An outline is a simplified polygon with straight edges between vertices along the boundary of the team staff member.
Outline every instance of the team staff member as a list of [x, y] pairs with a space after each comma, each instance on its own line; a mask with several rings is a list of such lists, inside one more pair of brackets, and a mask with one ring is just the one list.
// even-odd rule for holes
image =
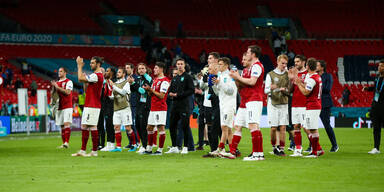
[[220, 56], [218, 52], [210, 52], [208, 58], [208, 74], [204, 74], [202, 81], [200, 81], [200, 87], [205, 90], [204, 93], [204, 103], [203, 101], [205, 118], [208, 130], [208, 138], [210, 146], [211, 151], [207, 154], [203, 156], [204, 158], [211, 157], [215, 157], [219, 155], [218, 146], [219, 140], [219, 136], [221, 136], [220, 113], [219, 100], [218, 96], [214, 92], [212, 86], [213, 84], [211, 78], [218, 74], [218, 60]]
[[[204, 140], [204, 136], [205, 128], [203, 103], [204, 99], [204, 94], [200, 87], [199, 83], [197, 83], [197, 87], [195, 87], [195, 102], [197, 105], [199, 110], [198, 113], [198, 139], [199, 137], [198, 143], [198, 147], [195, 149], [198, 150], [203, 150]], [[197, 79], [201, 79], [203, 75], [202, 75], [201, 71], [197, 76]]]
[[[98, 146], [98, 132], [97, 128], [98, 120], [100, 112], [101, 104], [100, 99], [102, 87], [104, 79], [103, 75], [101, 71], [100, 67], [103, 62], [103, 58], [95, 56], [91, 58], [90, 66], [93, 73], [89, 75], [84, 74], [82, 69], [85, 64], [82, 57], [78, 56], [76, 60], [78, 69], [78, 78], [79, 82], [86, 83], [86, 94], [83, 114], [82, 115], [81, 125], [82, 131], [82, 146], [80, 151], [76, 153], [72, 154], [72, 156], [98, 156], [97, 150]], [[88, 154], [86, 154], [86, 148], [89, 137], [89, 132], [91, 132], [92, 138], [92, 151]]]
[[170, 131], [171, 135], [172, 145], [171, 149], [167, 153], [179, 153], [179, 149], [177, 147], [177, 128], [179, 120], [181, 121], [181, 125], [183, 129], [184, 135], [184, 146], [180, 154], [188, 154], [188, 146], [189, 138], [187, 133], [190, 131], [189, 124], [189, 116], [186, 114], [189, 114], [189, 98], [194, 92], [194, 86], [192, 77], [185, 71], [185, 59], [178, 59], [176, 62], [176, 66], [178, 70], [178, 76], [175, 77], [175, 81], [172, 82], [169, 92], [169, 96], [173, 97], [173, 103], [171, 111], [170, 122]]
[[370, 91], [374, 91], [374, 96], [371, 107], [371, 117], [373, 121], [373, 128], [374, 144], [374, 148], [370, 151], [367, 153], [372, 154], [379, 154], [380, 152], [381, 131], [382, 127], [384, 124], [384, 89], [383, 90], [384, 84], [384, 59], [381, 59], [378, 67], [379, 75], [375, 82], [375, 86], [371, 87], [365, 87], [364, 90]]
[[[111, 68], [107, 68], [107, 69], [104, 75], [105, 80], [103, 84], [103, 87], [101, 95], [101, 109], [97, 127], [98, 127], [99, 137], [99, 147], [100, 151], [108, 151], [114, 149], [114, 145], [115, 135], [112, 118], [113, 116], [113, 99], [108, 98], [112, 93], [112, 87], [109, 83], [109, 80], [115, 79], [116, 73], [115, 69]], [[104, 129], [106, 130], [107, 134], [107, 144], [108, 145], [104, 146], [105, 142], [105, 133]], [[104, 125], [104, 119], [105, 121], [105, 128]]]
[[[286, 127], [289, 123], [288, 114], [288, 97], [290, 88], [290, 84], [288, 76], [288, 73], [286, 69], [288, 61], [288, 56], [284, 55], [279, 55], [277, 59], [277, 68], [267, 74], [266, 78], [265, 87], [265, 92], [268, 96], [268, 120], [271, 127], [271, 142], [273, 149], [274, 155], [285, 156], [284, 149], [285, 145], [286, 131]], [[279, 148], [276, 147], [276, 137], [279, 137]], [[276, 128], [281, 128], [278, 132]], [[279, 133], [279, 135], [275, 134]]]
[[149, 73], [149, 71], [145, 63], [139, 63], [137, 66], [137, 72], [138, 76], [135, 80], [132, 76], [127, 78], [129, 79], [128, 80], [131, 84], [130, 88], [132, 92], [136, 92], [137, 94], [137, 99], [136, 104], [137, 102], [136, 111], [136, 119], [135, 117], [136, 128], [140, 137], [141, 142], [141, 146], [137, 153], [144, 153], [145, 150], [147, 146], [147, 129], [146, 131], [148, 117], [150, 109], [150, 101], [151, 99], [147, 92], [145, 91], [144, 86], [146, 85], [151, 86], [152, 84], [152, 79], [148, 73]]
[[[132, 128], [134, 132], [135, 136], [135, 139], [138, 145], [140, 142], [137, 132], [135, 120], [136, 116], [136, 112], [137, 96], [137, 92], [131, 92], [130, 97], [129, 99], [132, 113], [132, 120], [133, 120], [132, 124]], [[134, 72], [134, 65], [131, 63], [126, 63], [125, 66], [125, 68], [127, 75], [126, 79], [128, 80], [130, 76], [131, 77], [134, 79], [138, 76], [132, 72]], [[134, 148], [133, 144], [132, 146], [132, 141], [129, 138], [129, 143], [125, 148], [130, 149]], [[127, 137], [130, 138], [129, 135], [128, 131], [126, 129], [126, 133]]]
[[328, 136], [330, 141], [332, 145], [330, 152], [336, 152], [339, 150], [339, 146], [337, 144], [336, 137], [333, 129], [330, 124], [330, 120], [331, 108], [333, 105], [332, 101], [332, 97], [330, 93], [332, 86], [333, 82], [332, 75], [328, 73], [326, 73], [326, 62], [322, 60], [318, 60], [317, 63], [317, 73], [321, 76], [322, 84], [322, 92], [321, 97], [322, 107], [320, 115], [320, 119], [321, 119]]
[[70, 133], [71, 131], [70, 127], [72, 123], [72, 115], [73, 111], [72, 98], [72, 93], [73, 85], [72, 81], [66, 78], [67, 70], [66, 68], [62, 67], [61, 67], [58, 74], [59, 78], [60, 78], [58, 82], [54, 81], [51, 82], [51, 83], [55, 90], [58, 94], [59, 98], [59, 104], [57, 113], [55, 115], [56, 125], [61, 126], [61, 130], [62, 140], [63, 144], [58, 148], [68, 148], [69, 146]]

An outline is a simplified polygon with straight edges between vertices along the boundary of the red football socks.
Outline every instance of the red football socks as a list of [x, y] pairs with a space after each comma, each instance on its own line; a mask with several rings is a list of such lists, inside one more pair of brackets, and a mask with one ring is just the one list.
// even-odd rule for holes
[[165, 132], [160, 132], [159, 135], [159, 148], [163, 148], [166, 136]]
[[294, 133], [295, 134], [294, 139], [296, 147], [296, 149], [301, 149], [302, 147], [302, 140], [301, 131], [299, 130], [295, 130]]
[[121, 142], [122, 138], [120, 130], [119, 132], [115, 132], [116, 147], [121, 147]]
[[136, 143], [135, 135], [133, 130], [132, 129], [130, 134], [129, 132], [130, 139], [132, 143], [132, 145], [135, 145]]
[[98, 130], [91, 130], [92, 142], [92, 151], [97, 151], [99, 142]]
[[153, 131], [149, 131], [147, 132], [148, 134], [148, 144], [146, 145], [151, 146], [153, 145]]
[[68, 143], [69, 143], [69, 142], [71, 131], [70, 127], [65, 127], [64, 130], [65, 142]]
[[85, 152], [87, 144], [89, 137], [89, 130], [82, 130], [82, 145], [81, 150], [84, 150]]
[[242, 136], [241, 137], [241, 132], [238, 132], [236, 130], [233, 136], [232, 143], [230, 146], [230, 151], [233, 155], [235, 153], [237, 148]]

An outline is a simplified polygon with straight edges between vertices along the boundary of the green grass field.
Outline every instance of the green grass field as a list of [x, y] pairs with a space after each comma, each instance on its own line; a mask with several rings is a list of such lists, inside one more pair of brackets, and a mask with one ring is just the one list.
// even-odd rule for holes
[[[367, 152], [373, 147], [372, 129], [343, 129], [339, 128], [335, 130], [340, 147], [340, 152], [329, 154], [330, 143], [324, 130], [320, 129], [320, 141], [326, 154], [317, 159], [310, 159], [272, 156], [268, 153], [271, 149], [269, 133], [269, 129], [262, 129], [264, 140], [265, 161], [245, 162], [240, 158], [234, 160], [224, 159], [205, 159], [200, 157], [208, 151], [208, 147], [203, 151], [192, 152], [184, 156], [177, 154], [158, 156], [147, 156], [125, 151], [121, 153], [99, 152], [99, 157], [73, 157], [69, 155], [80, 149], [81, 141], [79, 132], [72, 134], [70, 148], [62, 150], [56, 149], [61, 140], [57, 133], [48, 135], [40, 134], [33, 134], [29, 137], [18, 134], [0, 138], [0, 191], [143, 191], [275, 191], [380, 191], [384, 191], [384, 155], [368, 155]], [[247, 130], [244, 130], [243, 137], [239, 147], [243, 155], [247, 155], [251, 152], [250, 136]], [[169, 133], [166, 140], [166, 147], [170, 142]], [[193, 129], [194, 135], [197, 140], [197, 130]], [[127, 139], [123, 136], [123, 144], [127, 144]], [[88, 152], [92, 144], [89, 139]], [[304, 148], [309, 144], [304, 140]]]

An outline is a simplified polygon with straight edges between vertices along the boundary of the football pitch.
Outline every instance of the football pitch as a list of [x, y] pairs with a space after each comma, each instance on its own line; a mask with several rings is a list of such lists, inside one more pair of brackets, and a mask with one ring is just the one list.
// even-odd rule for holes
[[[271, 149], [269, 129], [263, 129], [265, 161], [245, 162], [241, 158], [251, 153], [251, 146], [249, 130], [243, 130], [243, 136], [239, 147], [243, 156], [234, 160], [216, 158], [207, 159], [200, 157], [208, 151], [209, 147], [205, 145], [205, 151], [191, 152], [187, 155], [173, 154], [160, 156], [138, 155], [137, 153], [124, 151], [120, 153], [100, 152], [98, 157], [71, 157], [71, 153], [78, 151], [81, 144], [80, 132], [72, 133], [69, 149], [55, 149], [62, 143], [58, 133], [46, 134], [33, 134], [29, 136], [22, 134], [15, 134], [0, 138], [0, 191], [129, 191], [232, 191], [348, 191], [384, 191], [384, 154], [374, 155], [367, 154], [373, 147], [372, 129], [335, 128], [335, 132], [340, 148], [338, 153], [329, 153], [330, 143], [324, 129], [320, 129], [320, 142], [326, 153], [317, 159], [309, 159], [289, 157], [279, 157], [268, 154]], [[170, 145], [170, 137], [168, 131], [165, 146]], [[303, 138], [303, 147], [307, 148], [308, 144], [307, 140]], [[197, 140], [197, 130], [193, 129], [195, 143]], [[127, 145], [127, 137], [123, 135], [123, 145]], [[87, 151], [91, 150], [91, 140], [89, 138]], [[293, 153], [287, 151], [288, 155]]]

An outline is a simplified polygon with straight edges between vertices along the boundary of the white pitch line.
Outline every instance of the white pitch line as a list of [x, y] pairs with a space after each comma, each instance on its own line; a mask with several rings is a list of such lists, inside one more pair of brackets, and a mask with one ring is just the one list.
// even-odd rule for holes
[[52, 135], [50, 136], [33, 136], [17, 137], [12, 137], [0, 138], [0, 141], [18, 140], [24, 140], [39, 139], [53, 138], [57, 137], [55, 138], [59, 138], [62, 136], [56, 135]]

